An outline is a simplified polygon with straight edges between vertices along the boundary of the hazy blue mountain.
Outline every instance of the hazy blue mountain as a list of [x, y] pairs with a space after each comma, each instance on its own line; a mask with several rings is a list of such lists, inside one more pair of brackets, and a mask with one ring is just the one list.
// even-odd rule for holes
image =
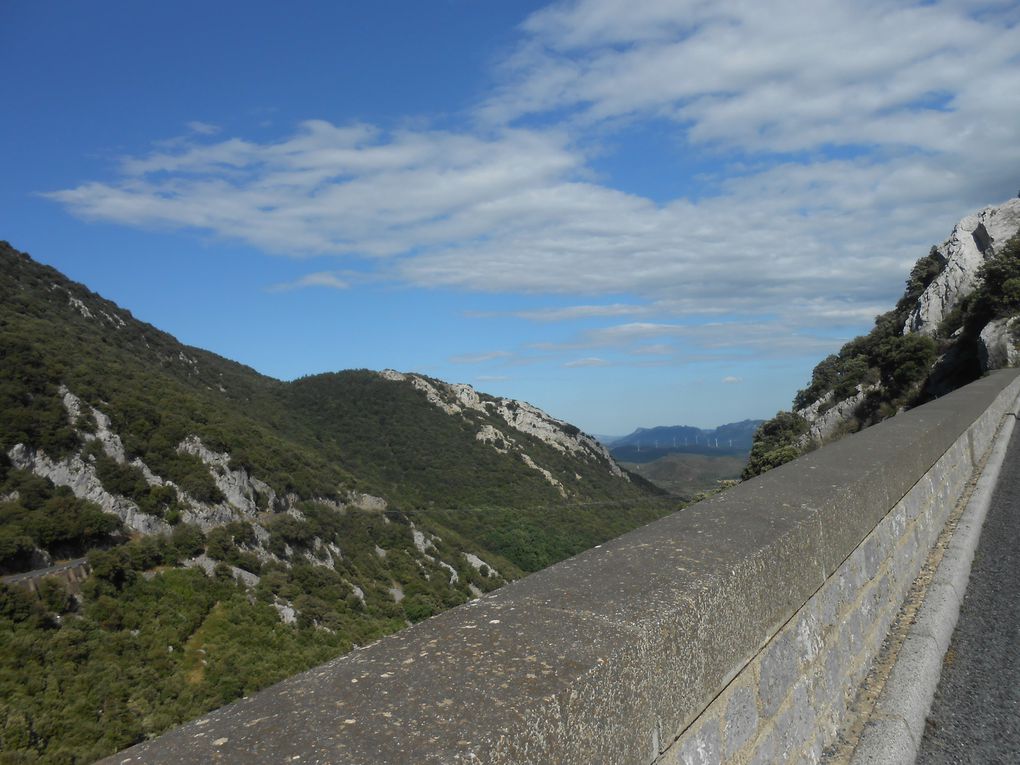
[[639, 428], [630, 434], [614, 440], [610, 446], [610, 451], [617, 460], [635, 463], [649, 462], [670, 453], [681, 453], [715, 455], [739, 455], [748, 453], [753, 442], [754, 433], [763, 420], [745, 420], [726, 424], [713, 429], [706, 429], [682, 425]]

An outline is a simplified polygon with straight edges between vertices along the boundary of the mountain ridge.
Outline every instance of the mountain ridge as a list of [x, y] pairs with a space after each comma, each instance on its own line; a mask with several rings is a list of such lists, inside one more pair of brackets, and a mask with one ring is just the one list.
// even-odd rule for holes
[[[738, 445], [746, 445], [749, 450], [754, 431], [764, 420], [747, 419], [725, 424], [712, 428], [701, 428], [694, 426], [682, 425], [639, 427], [629, 434], [615, 439], [610, 446], [638, 445], [656, 447], [655, 441], [671, 442], [675, 439], [679, 440], [698, 441], [706, 444], [721, 440], [725, 442], [736, 441]], [[664, 443], [664, 448], [668, 445]]]
[[186, 345], [4, 242], [0, 247], [0, 573], [22, 571], [86, 553], [92, 574], [76, 592], [44, 579], [36, 596], [0, 585], [0, 732], [23, 757], [83, 761], [104, 756], [222, 704], [625, 532], [675, 509], [678, 502], [618, 466], [607, 450], [580, 430], [529, 405], [413, 373], [346, 370], [281, 382], [216, 354]]

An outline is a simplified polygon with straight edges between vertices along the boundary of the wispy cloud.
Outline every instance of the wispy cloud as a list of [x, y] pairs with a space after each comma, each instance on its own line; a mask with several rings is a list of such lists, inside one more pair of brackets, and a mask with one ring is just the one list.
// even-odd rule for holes
[[676, 347], [672, 345], [663, 343], [658, 344], [640, 345], [630, 349], [630, 353], [637, 355], [648, 355], [652, 356], [661, 355], [670, 355], [676, 352]]
[[727, 376], [722, 378], [721, 382], [724, 384], [731, 385], [739, 384], [743, 382], [742, 378], [735, 376]]
[[457, 364], [475, 364], [504, 359], [513, 356], [509, 351], [492, 351], [472, 354], [463, 354], [449, 358], [450, 362]]
[[221, 128], [219, 126], [209, 123], [198, 121], [192, 121], [187, 123], [188, 129], [194, 133], [201, 135], [213, 135], [220, 132]]
[[275, 284], [267, 289], [272, 292], [284, 292], [313, 287], [322, 287], [345, 290], [350, 288], [350, 283], [334, 272], [316, 272], [305, 275], [294, 281]]
[[548, 322], [567, 321], [581, 319], [638, 315], [649, 312], [650, 308], [646, 306], [623, 304], [611, 304], [607, 305], [582, 305], [514, 312], [511, 315], [524, 319], [542, 322]]
[[[419, 287], [570, 296], [578, 305], [516, 312], [534, 323], [631, 318], [633, 322], [600, 329], [558, 347], [616, 347], [652, 356], [673, 341], [702, 350], [764, 354], [832, 348], [832, 340], [815, 335], [820, 327], [860, 326], [891, 303], [908, 268], [964, 212], [1015, 192], [1020, 165], [1020, 100], [1005, 94], [1020, 92], [1020, 10], [1015, 3], [832, 0], [749, 3], [736, 0], [582, 0], [554, 4], [525, 21], [517, 49], [501, 65], [498, 83], [459, 131], [416, 129], [388, 131], [373, 125], [310, 120], [275, 141], [215, 137], [206, 123], [191, 123], [192, 136], [140, 156], [124, 157], [112, 176], [48, 194], [83, 218], [140, 226], [197, 229], [283, 255], [357, 258], [392, 280]], [[657, 199], [621, 190], [595, 171], [588, 149], [609, 135], [625, 138], [632, 122], [650, 120], [674, 130], [678, 148], [718, 159], [701, 196]], [[334, 271], [322, 271], [277, 289], [348, 286]], [[733, 325], [685, 324], [673, 318], [743, 316]]]
[[573, 360], [564, 363], [563, 366], [569, 368], [594, 367], [601, 366], [605, 366], [609, 364], [607, 360], [597, 357], [587, 357]]

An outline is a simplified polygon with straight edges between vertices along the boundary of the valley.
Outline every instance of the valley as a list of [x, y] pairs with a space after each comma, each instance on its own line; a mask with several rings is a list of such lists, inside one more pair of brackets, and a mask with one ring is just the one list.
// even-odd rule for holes
[[705, 429], [688, 426], [660, 426], [649, 428], [639, 428], [629, 435], [608, 440], [608, 446], [612, 455], [628, 470], [646, 479], [660, 488], [681, 497], [690, 498], [725, 487], [726, 482], [738, 480], [746, 464], [756, 430], [763, 420], [745, 420], [711, 429]]
[[[622, 467], [597, 440], [533, 406], [411, 372], [352, 370], [281, 381], [177, 340], [4, 243], [0, 245], [0, 573], [12, 578], [0, 590], [0, 720], [4, 750], [47, 761], [88, 761], [102, 757], [246, 694], [499, 587], [678, 509], [682, 502]], [[15, 576], [80, 556], [90, 574], [83, 582]]]

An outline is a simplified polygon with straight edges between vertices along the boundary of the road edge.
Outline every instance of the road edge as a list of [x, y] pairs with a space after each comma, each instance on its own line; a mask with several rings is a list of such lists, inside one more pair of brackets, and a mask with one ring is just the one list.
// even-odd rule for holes
[[1016, 422], [1017, 412], [1011, 411], [1005, 414], [986, 463], [924, 597], [924, 601], [907, 633], [888, 678], [850, 759], [851, 765], [911, 765], [915, 762], [925, 728], [925, 724], [941, 674], [942, 662], [953, 635], [968, 582], [974, 555]]

